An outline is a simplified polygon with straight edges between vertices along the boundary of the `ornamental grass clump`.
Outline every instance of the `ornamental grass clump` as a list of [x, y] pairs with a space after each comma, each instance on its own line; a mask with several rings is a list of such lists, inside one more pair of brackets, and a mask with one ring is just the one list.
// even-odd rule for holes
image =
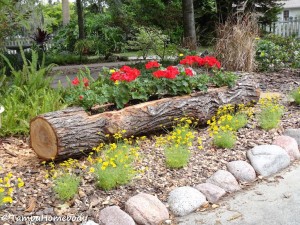
[[[13, 195], [15, 191], [16, 188], [20, 188], [24, 186], [24, 183], [22, 179], [21, 178], [17, 178], [17, 182], [13, 180], [14, 177], [12, 173], [8, 173], [2, 176], [0, 173], [0, 206], [4, 205], [5, 204], [11, 204], [13, 201]], [[0, 165], [0, 172], [2, 171], [2, 167]]]
[[96, 152], [95, 157], [92, 157], [93, 153], [87, 158], [90, 164], [89, 172], [93, 174], [96, 180], [97, 186], [102, 189], [107, 191], [122, 185], [126, 184], [131, 181], [131, 180], [137, 172], [136, 167], [135, 169], [134, 164], [139, 158], [139, 147], [137, 144], [139, 137], [137, 140], [133, 140], [133, 138], [123, 138], [123, 134], [127, 131], [124, 130], [113, 135], [115, 142], [107, 145], [101, 144], [93, 149]]
[[[156, 138], [156, 146], [164, 148], [165, 159], [166, 157], [166, 163], [167, 167], [172, 168], [181, 168], [187, 165], [190, 157], [190, 152], [189, 148], [193, 145], [193, 141], [195, 138], [194, 132], [192, 129], [192, 125], [196, 125], [196, 122], [194, 122], [189, 118], [185, 117], [180, 119], [174, 119], [177, 124], [176, 126], [173, 126], [173, 130], [165, 136], [161, 136]], [[202, 140], [198, 138], [199, 149], [202, 149]]]
[[236, 140], [236, 133], [238, 130], [246, 125], [248, 121], [248, 117], [252, 117], [253, 114], [251, 106], [245, 106], [244, 104], [234, 105], [229, 104], [219, 108], [216, 115], [212, 117], [213, 118], [206, 123], [209, 125], [209, 134], [213, 139], [213, 144], [220, 148], [233, 148], [235, 144]]
[[300, 105], [300, 87], [298, 87], [298, 88], [294, 90], [291, 92], [291, 96], [294, 100], [295, 103], [299, 105]]
[[260, 107], [260, 111], [258, 114], [258, 122], [260, 127], [265, 130], [270, 130], [270, 129], [278, 127], [279, 124], [282, 116], [283, 116], [284, 112], [284, 108], [283, 106], [279, 104], [279, 99], [280, 98], [276, 97], [267, 96], [266, 98], [261, 98], [259, 101]]

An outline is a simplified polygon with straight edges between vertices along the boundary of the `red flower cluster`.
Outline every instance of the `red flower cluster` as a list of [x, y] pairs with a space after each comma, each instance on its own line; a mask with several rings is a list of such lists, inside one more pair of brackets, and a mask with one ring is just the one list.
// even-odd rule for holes
[[149, 62], [145, 64], [145, 68], [148, 69], [155, 68], [159, 68], [160, 66], [160, 64], [156, 61], [149, 61]]
[[165, 69], [167, 70], [160, 70], [153, 72], [153, 75], [157, 78], [163, 78], [161, 77], [171, 79], [177, 78], [175, 77], [180, 73], [177, 67], [171, 66], [170, 66]]
[[[80, 83], [80, 81], [78, 77], [76, 77], [72, 80], [72, 83], [74, 86], [78, 86]], [[89, 82], [88, 78], [84, 77], [82, 81], [85, 87], [88, 87], [89, 86]]]
[[130, 82], [134, 80], [140, 75], [140, 71], [139, 70], [135, 68], [131, 68], [131, 67], [124, 65], [126, 66], [121, 67], [120, 70], [113, 73], [112, 74], [110, 79], [114, 81], [114, 82], [119, 81], [123, 81]]
[[205, 56], [204, 58], [197, 56], [187, 56], [179, 62], [181, 63], [179, 64], [192, 66], [194, 65], [203, 66], [207, 66], [212, 68], [213, 67], [218, 67], [216, 68], [220, 69], [221, 65], [219, 61], [214, 57], [210, 56]]
[[194, 75], [192, 70], [188, 68], [185, 68], [185, 72], [187, 76], [193, 76]]

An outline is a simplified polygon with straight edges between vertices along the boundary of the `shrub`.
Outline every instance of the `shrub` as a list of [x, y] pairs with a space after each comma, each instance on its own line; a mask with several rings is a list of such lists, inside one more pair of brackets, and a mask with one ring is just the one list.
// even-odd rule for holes
[[241, 18], [237, 18], [233, 17], [228, 19], [225, 23], [220, 25], [217, 29], [217, 41], [215, 47], [215, 53], [221, 60], [223, 65], [227, 70], [236, 71], [247, 71], [249, 72], [255, 70], [255, 46], [256, 42], [255, 39], [258, 35], [258, 27], [256, 19], [250, 14], [246, 14]]
[[219, 70], [221, 71], [216, 71], [213, 75], [212, 79], [212, 83], [218, 87], [226, 86], [231, 87], [233, 87], [236, 83], [238, 76], [235, 74], [231, 72], [226, 72]]
[[66, 173], [54, 179], [54, 185], [53, 189], [54, 191], [57, 195], [60, 200], [65, 201], [72, 199], [78, 191], [78, 189], [80, 182], [80, 178], [73, 174], [70, 174]]
[[291, 95], [295, 102], [295, 103], [299, 105], [300, 103], [300, 87], [296, 89], [291, 92]]
[[0, 91], [2, 97], [0, 100], [0, 104], [4, 106], [5, 110], [2, 116], [3, 116], [2, 127], [0, 131], [0, 136], [11, 134], [27, 134], [29, 130], [29, 121], [34, 117], [45, 112], [54, 111], [63, 108], [64, 106], [62, 98], [61, 90], [57, 89], [52, 89], [50, 86], [53, 78], [47, 76], [53, 65], [50, 65], [46, 67], [42, 64], [38, 66], [38, 56], [36, 52], [33, 52], [31, 62], [27, 62], [22, 51], [22, 56], [24, 64], [22, 70], [15, 70], [6, 57], [1, 55], [9, 66], [12, 72], [11, 80], [9, 80], [10, 84], [6, 89]]
[[265, 130], [269, 130], [273, 128], [276, 128], [279, 124], [282, 116], [284, 112], [284, 107], [278, 103], [279, 99], [274, 97], [269, 97], [265, 98], [261, 98], [259, 102], [261, 111], [258, 114], [258, 122], [260, 127]]
[[213, 143], [216, 147], [223, 148], [233, 148], [235, 144], [236, 140], [236, 137], [233, 131], [229, 130], [222, 130], [213, 136]]

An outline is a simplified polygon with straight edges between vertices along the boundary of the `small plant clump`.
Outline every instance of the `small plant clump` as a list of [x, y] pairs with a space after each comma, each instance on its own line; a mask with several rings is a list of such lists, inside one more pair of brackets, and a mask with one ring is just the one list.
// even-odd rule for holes
[[[13, 201], [13, 194], [15, 190], [16, 187], [20, 188], [24, 186], [24, 183], [22, 179], [21, 178], [17, 178], [17, 182], [12, 182], [13, 175], [12, 173], [8, 173], [4, 176], [1, 176], [0, 174], [0, 206], [4, 205], [5, 204], [11, 204]], [[2, 169], [2, 168], [0, 165], [0, 173]], [[15, 183], [16, 183], [16, 185], [12, 184]]]
[[93, 156], [92, 158], [93, 152], [89, 155], [88, 160], [91, 165], [89, 169], [90, 173], [94, 174], [98, 187], [104, 190], [110, 190], [118, 186], [126, 184], [132, 179], [137, 172], [134, 166], [134, 162], [138, 160], [140, 155], [138, 151], [139, 151], [139, 147], [137, 144], [139, 140], [144, 140], [144, 137], [133, 139], [133, 137], [129, 138], [123, 138], [123, 134], [127, 132], [124, 130], [113, 135], [115, 142], [107, 145], [101, 144], [93, 149], [96, 153], [94, 158]]
[[[164, 150], [166, 161], [167, 166], [170, 168], [181, 168], [187, 165], [189, 160], [190, 155], [190, 151], [189, 149], [192, 145], [192, 143], [195, 138], [194, 132], [190, 126], [198, 124], [190, 119], [190, 118], [184, 117], [180, 119], [174, 119], [178, 124], [175, 126], [173, 126], [173, 130], [165, 137], [161, 136], [156, 138], [156, 146], [162, 147]], [[198, 138], [198, 148], [202, 150], [202, 140]]]
[[209, 119], [207, 123], [209, 126], [209, 134], [213, 139], [213, 144], [220, 148], [230, 148], [234, 147], [236, 140], [236, 133], [238, 130], [246, 125], [248, 121], [248, 117], [252, 117], [253, 113], [251, 108], [243, 104], [235, 105], [228, 104], [219, 108], [215, 117], [214, 115], [210, 121]]
[[295, 103], [299, 105], [300, 103], [300, 87], [299, 87], [291, 92], [291, 97], [294, 99]]
[[[79, 168], [86, 168], [79, 164], [78, 160], [72, 159], [71, 158], [59, 164], [60, 168], [56, 168], [56, 166], [53, 161], [49, 163], [50, 168], [47, 172], [45, 176], [46, 179], [50, 177], [53, 181], [54, 185], [52, 190], [56, 193], [58, 198], [63, 201], [67, 201], [71, 199], [77, 194], [80, 182], [80, 177], [76, 175], [74, 171]], [[46, 161], [42, 163], [45, 165]]]
[[276, 97], [267, 96], [266, 98], [261, 98], [259, 101], [261, 111], [258, 114], [258, 122], [260, 127], [265, 130], [270, 130], [270, 129], [278, 127], [279, 124], [284, 112], [284, 108], [283, 106], [279, 104], [279, 99], [280, 98]]

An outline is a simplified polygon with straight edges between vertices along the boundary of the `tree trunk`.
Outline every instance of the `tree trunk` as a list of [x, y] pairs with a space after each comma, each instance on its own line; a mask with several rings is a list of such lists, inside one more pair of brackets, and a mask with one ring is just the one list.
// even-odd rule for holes
[[219, 106], [226, 104], [244, 103], [259, 100], [259, 94], [258, 83], [249, 75], [240, 80], [234, 88], [229, 89], [224, 87], [222, 88], [209, 89], [207, 93], [200, 92], [189, 95], [162, 99], [131, 106], [125, 108], [117, 111], [111, 111], [89, 116], [82, 107], [69, 108], [60, 111], [52, 112], [40, 115], [33, 119], [30, 124], [30, 145], [39, 157], [46, 160], [54, 159], [58, 160], [65, 159], [69, 157], [77, 157], [90, 150], [101, 142], [107, 142], [106, 134], [113, 134], [121, 130], [126, 130], [126, 136], [145, 134], [160, 130], [164, 127], [171, 127], [174, 122], [174, 118], [179, 118], [185, 116], [198, 118], [200, 124], [203, 124], [215, 114]]
[[195, 26], [194, 13], [193, 0], [182, 0], [183, 20], [184, 34], [183, 45], [191, 50], [196, 50], [197, 46], [196, 39], [196, 33]]
[[79, 39], [83, 39], [85, 38], [84, 25], [83, 8], [81, 0], [76, 0], [76, 4], [77, 10], [78, 19], [79, 35]]
[[70, 13], [69, 0], [62, 0], [62, 10], [63, 22], [63, 26], [65, 26], [69, 24], [70, 20]]

